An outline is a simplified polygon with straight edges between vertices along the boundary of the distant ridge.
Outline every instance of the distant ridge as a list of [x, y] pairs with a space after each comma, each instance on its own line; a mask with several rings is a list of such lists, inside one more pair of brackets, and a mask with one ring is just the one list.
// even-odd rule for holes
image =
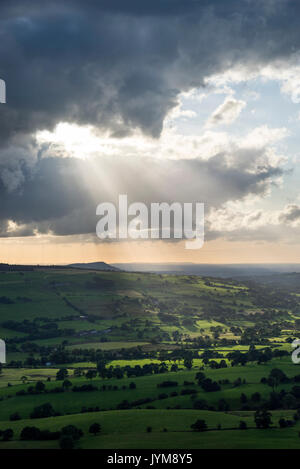
[[163, 273], [169, 274], [209, 276], [223, 278], [234, 278], [270, 275], [271, 274], [300, 273], [300, 264], [207, 264], [185, 263], [164, 263], [116, 263], [114, 266], [128, 272], [150, 272], [162, 274]]
[[28, 271], [35, 271], [48, 269], [51, 270], [62, 270], [71, 268], [84, 269], [96, 270], [105, 271], [116, 271], [120, 272], [122, 269], [116, 267], [108, 264], [104, 262], [95, 262], [91, 263], [76, 263], [68, 265], [26, 265], [12, 264], [0, 263], [0, 272]]
[[66, 267], [72, 268], [83, 269], [91, 270], [108, 271], [116, 271], [120, 272], [122, 270], [118, 268], [108, 264], [104, 262], [93, 262], [91, 263], [78, 263], [70, 264]]

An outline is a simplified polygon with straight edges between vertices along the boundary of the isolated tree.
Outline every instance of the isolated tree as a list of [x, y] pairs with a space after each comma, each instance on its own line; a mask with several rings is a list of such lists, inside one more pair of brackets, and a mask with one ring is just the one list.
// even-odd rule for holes
[[279, 423], [280, 428], [285, 428], [287, 427], [287, 423], [285, 419], [283, 418], [281, 418], [278, 423]]
[[240, 421], [239, 425], [239, 429], [242, 430], [246, 430], [247, 428], [247, 423], [244, 421]]
[[276, 386], [276, 380], [274, 378], [270, 377], [266, 380], [267, 385], [271, 387], [274, 393]]
[[39, 440], [40, 438], [41, 432], [39, 428], [32, 426], [33, 427], [26, 426], [28, 427], [24, 427], [21, 432], [20, 437], [21, 440]]
[[193, 408], [196, 409], [201, 410], [205, 410], [209, 408], [207, 401], [203, 399], [196, 399], [193, 403]]
[[271, 370], [271, 371], [268, 378], [267, 379], [267, 383], [273, 390], [274, 391], [277, 386], [282, 383], [284, 383], [288, 381], [288, 379], [284, 372], [281, 370], [277, 368], [275, 368]]
[[101, 376], [102, 373], [105, 372], [106, 368], [107, 360], [103, 359], [97, 362], [97, 370], [100, 376]]
[[254, 420], [255, 420], [256, 427], [260, 429], [265, 429], [269, 428], [272, 422], [271, 420], [272, 416], [270, 412], [269, 412], [265, 409], [260, 409], [255, 412]]
[[45, 384], [41, 381], [37, 381], [36, 385], [35, 386], [36, 391], [40, 393], [43, 392], [44, 392], [45, 388]]
[[62, 368], [59, 370], [58, 371], [56, 375], [56, 380], [64, 381], [68, 376], [68, 370], [66, 368]]
[[164, 362], [162, 362], [159, 366], [159, 373], [164, 373], [168, 372], [168, 367], [166, 363]]
[[88, 370], [86, 374], [86, 378], [91, 380], [97, 376], [97, 374], [96, 370], [89, 369], [91, 370]]
[[297, 406], [297, 400], [293, 394], [292, 393], [288, 393], [283, 397], [282, 402], [282, 404], [284, 409], [295, 409]]
[[83, 435], [83, 434], [82, 430], [73, 425], [69, 425], [67, 426], [62, 428], [61, 432], [62, 436], [69, 436], [73, 438], [73, 440], [79, 440]]
[[72, 386], [72, 382], [70, 380], [66, 379], [65, 381], [64, 379], [62, 386], [64, 387], [62, 388], [68, 389]]
[[46, 403], [44, 404], [43, 404], [34, 408], [30, 415], [31, 420], [32, 419], [39, 418], [46, 418], [50, 417], [55, 416], [55, 412], [51, 404], [52, 403]]
[[195, 423], [191, 425], [191, 428], [194, 430], [192, 431], [203, 432], [207, 430], [207, 425], [205, 421], [205, 420], [198, 419]]
[[184, 361], [184, 365], [189, 371], [192, 368], [193, 364], [193, 359], [189, 358], [185, 358]]
[[210, 378], [205, 378], [200, 384], [200, 385], [205, 392], [215, 392], [220, 390], [221, 389], [220, 385], [216, 382], [211, 380]]
[[95, 434], [93, 435], [95, 436], [101, 432], [101, 425], [98, 423], [93, 423], [89, 428], [89, 433]]
[[269, 376], [274, 378], [278, 383], [282, 383], [288, 381], [288, 379], [285, 373], [281, 370], [277, 368], [273, 368], [275, 369], [272, 369]]

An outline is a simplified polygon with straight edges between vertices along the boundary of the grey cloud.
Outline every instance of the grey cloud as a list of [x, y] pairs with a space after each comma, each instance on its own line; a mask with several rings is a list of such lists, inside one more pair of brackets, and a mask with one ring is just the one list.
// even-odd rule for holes
[[290, 204], [292, 205], [287, 206], [285, 211], [280, 215], [280, 221], [284, 223], [284, 222], [288, 222], [287, 223], [296, 221], [300, 219], [300, 206], [299, 206], [295, 204]]
[[[276, 213], [259, 211], [255, 212], [251, 215], [246, 214], [248, 222], [248, 226], [241, 222], [242, 227], [236, 228], [228, 229], [228, 225], [224, 226], [224, 231], [213, 229], [212, 224], [207, 223], [206, 240], [212, 240], [220, 238], [230, 241], [236, 241], [277, 242], [292, 244], [299, 244], [300, 228], [300, 206], [295, 204], [289, 204]], [[262, 222], [258, 224], [253, 223], [259, 220]]]
[[299, 227], [285, 226], [282, 224], [269, 224], [251, 229], [245, 227], [228, 231], [219, 231], [207, 229], [205, 233], [205, 237], [206, 241], [210, 241], [222, 238], [221, 239], [232, 242], [259, 242], [257, 243], [265, 242], [291, 244], [299, 244], [300, 229]]
[[42, 6], [40, 2], [19, 0], [8, 1], [2, 0], [0, 8], [0, 73], [7, 83], [8, 104], [0, 113], [0, 132], [1, 142], [11, 137], [15, 132], [32, 133], [37, 129], [53, 127], [60, 120], [82, 123], [90, 123], [101, 128], [106, 128], [119, 135], [130, 132], [132, 128], [140, 128], [143, 132], [156, 136], [160, 134], [163, 120], [169, 109], [176, 105], [176, 97], [180, 91], [203, 85], [203, 79], [213, 73], [228, 69], [239, 62], [256, 68], [261, 63], [267, 63], [276, 58], [288, 57], [300, 48], [300, 34], [298, 22], [300, 4], [291, 0], [262, 2], [242, 0], [232, 1], [163, 0], [152, 2], [110, 0], [81, 2], [75, 1], [64, 3], [53, 0]]
[[[283, 173], [279, 167], [267, 166], [253, 171], [252, 167], [242, 169], [226, 163], [226, 155], [217, 155], [209, 160], [165, 160], [135, 157], [125, 159], [121, 156], [107, 157], [98, 157], [91, 160], [82, 160], [71, 158], [56, 158], [44, 156], [38, 160], [18, 190], [8, 193], [3, 182], [0, 181], [0, 193], [1, 199], [0, 220], [4, 224], [0, 236], [14, 236], [14, 231], [7, 232], [5, 223], [11, 220], [17, 224], [16, 233], [23, 229], [25, 234], [33, 234], [36, 229], [42, 233], [52, 232], [59, 235], [93, 233], [97, 219], [95, 214], [96, 206], [102, 202], [112, 202], [117, 204], [119, 194], [128, 194], [129, 203], [139, 201], [148, 204], [155, 202], [204, 202], [208, 210], [213, 207], [218, 207], [229, 200], [239, 200], [250, 194], [263, 195], [273, 181]], [[261, 157], [261, 152], [257, 152], [257, 158]]]
[[246, 103], [243, 101], [230, 97], [225, 99], [225, 101], [216, 109], [208, 120], [207, 123], [208, 126], [212, 126], [222, 124], [229, 124], [233, 122], [238, 116], [244, 107]]

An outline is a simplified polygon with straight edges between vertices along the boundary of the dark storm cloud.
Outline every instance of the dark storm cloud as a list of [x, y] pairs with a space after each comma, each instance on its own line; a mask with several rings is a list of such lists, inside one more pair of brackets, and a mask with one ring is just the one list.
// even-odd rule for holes
[[190, 0], [128, 1], [47, 2], [46, 6], [34, 1], [1, 1], [0, 12], [0, 73], [8, 85], [8, 104], [0, 115], [0, 133], [2, 142], [16, 132], [33, 132], [38, 129], [51, 127], [62, 120], [96, 125], [118, 133], [127, 132], [136, 127], [151, 135], [158, 136], [166, 113], [175, 105], [178, 93], [194, 86], [202, 86], [204, 77], [242, 62], [254, 67], [278, 57], [287, 56], [300, 48], [300, 33], [298, 22], [300, 2], [278, 0], [272, 1], [196, 1]]
[[[0, 215], [2, 235], [7, 234], [7, 220], [11, 219], [24, 226], [19, 233], [25, 235], [36, 229], [46, 232], [50, 229], [59, 234], [94, 232], [95, 222], [95, 203], [111, 199], [111, 194], [99, 189], [99, 180], [87, 187], [84, 181], [94, 175], [90, 162], [56, 158], [42, 158], [33, 137], [36, 130], [53, 128], [58, 122], [65, 121], [91, 125], [110, 131], [111, 135], [121, 137], [138, 128], [146, 134], [159, 137], [166, 113], [176, 105], [179, 92], [203, 85], [204, 79], [214, 73], [225, 71], [238, 64], [243, 64], [252, 69], [278, 58], [288, 58], [300, 49], [300, 34], [299, 23], [300, 3], [290, 0], [240, 1], [226, 0], [153, 0], [50, 1], [2, 0], [0, 4], [0, 76], [7, 82], [7, 104], [0, 107]], [[200, 200], [214, 205], [241, 198], [250, 193], [264, 193], [271, 179], [281, 173], [278, 168], [268, 167], [253, 172], [244, 167], [228, 166], [222, 154], [208, 161], [166, 162], [116, 160], [108, 161], [103, 158], [96, 164], [111, 182], [111, 190], [130, 194], [137, 201], [166, 201], [165, 193], [173, 200]]]

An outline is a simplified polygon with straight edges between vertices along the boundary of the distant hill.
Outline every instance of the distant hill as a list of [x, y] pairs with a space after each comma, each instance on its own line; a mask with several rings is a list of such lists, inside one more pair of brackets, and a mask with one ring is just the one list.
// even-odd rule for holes
[[223, 278], [238, 278], [253, 277], [273, 274], [278, 273], [283, 273], [300, 272], [300, 264], [218, 264], [204, 264], [182, 263], [178, 264], [174, 263], [168, 263], [164, 264], [160, 263], [155, 264], [147, 263], [120, 263], [118, 264], [114, 264], [114, 266], [128, 272], [150, 272], [183, 275], [192, 275], [207, 276]]
[[299, 295], [300, 289], [300, 272], [291, 272], [289, 273], [278, 273], [267, 275], [261, 276], [257, 276], [255, 280], [261, 284], [268, 286], [274, 287], [283, 288], [288, 291], [293, 292], [297, 292]]
[[68, 265], [67, 267], [82, 269], [92, 270], [107, 271], [120, 271], [122, 270], [118, 268], [108, 264], [104, 262], [94, 262], [90, 263], [76, 263]]

